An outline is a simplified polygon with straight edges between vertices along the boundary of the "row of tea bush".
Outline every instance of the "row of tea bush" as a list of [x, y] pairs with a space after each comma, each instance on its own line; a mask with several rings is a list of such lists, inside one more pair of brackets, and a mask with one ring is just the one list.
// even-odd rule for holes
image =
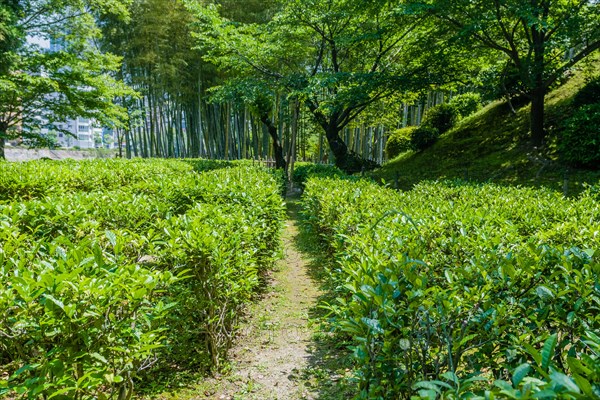
[[351, 343], [361, 398], [379, 399], [402, 398], [490, 399], [497, 398], [528, 399], [538, 398], [600, 399], [600, 208], [597, 194], [591, 189], [576, 199], [567, 199], [549, 190], [452, 183], [421, 183], [409, 192], [397, 192], [364, 180], [331, 178], [308, 178], [303, 198], [303, 212], [310, 229], [321, 236], [334, 261], [329, 270], [337, 300], [328, 305], [333, 328]]
[[284, 215], [280, 180], [265, 169], [195, 160], [181, 161], [127, 161], [104, 160], [89, 162], [32, 162], [21, 164], [0, 164], [0, 336], [0, 374], [6, 377], [0, 383], [0, 394], [23, 398], [86, 399], [127, 399], [132, 397], [134, 382], [161, 368], [175, 370], [189, 366], [218, 368], [231, 344], [244, 307], [253, 297], [265, 273], [278, 256], [280, 230]]

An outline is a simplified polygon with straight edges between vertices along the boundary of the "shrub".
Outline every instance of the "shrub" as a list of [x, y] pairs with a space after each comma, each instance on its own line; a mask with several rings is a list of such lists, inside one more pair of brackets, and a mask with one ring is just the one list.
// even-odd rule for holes
[[299, 162], [295, 164], [292, 179], [296, 183], [297, 183], [302, 187], [309, 178], [314, 177], [341, 177], [345, 175], [340, 169], [333, 165], [325, 164], [319, 164], [304, 162]]
[[412, 131], [410, 140], [413, 148], [418, 151], [422, 151], [432, 146], [436, 142], [440, 135], [440, 131], [436, 128], [424, 125]]
[[578, 91], [573, 100], [573, 106], [578, 107], [594, 104], [600, 104], [600, 75], [587, 83], [583, 88]]
[[165, 328], [162, 324], [171, 306], [165, 303], [155, 294], [177, 280], [169, 271], [153, 271], [136, 265], [121, 252], [126, 241], [107, 231], [111, 249], [102, 249], [95, 239], [74, 244], [64, 239], [58, 244], [43, 244], [46, 258], [21, 249], [17, 252], [20, 259], [0, 259], [0, 306], [11, 313], [0, 316], [0, 324], [7, 333], [0, 336], [0, 359], [14, 360], [15, 367], [8, 380], [0, 383], [0, 396], [14, 392], [27, 395], [31, 399], [45, 398], [80, 399], [105, 398], [102, 392], [132, 392], [133, 379], [144, 363], [150, 361], [161, 344]]
[[558, 144], [559, 151], [564, 161], [574, 166], [599, 169], [600, 167], [600, 103], [583, 106], [572, 115], [565, 123], [563, 130], [559, 133]]
[[[569, 199], [549, 190], [439, 183], [421, 183], [409, 192], [397, 192], [366, 181], [351, 182], [332, 179], [309, 179], [302, 203], [310, 225], [329, 247], [332, 263], [329, 269], [336, 301], [327, 304], [334, 329], [352, 345], [360, 398], [412, 398], [413, 390], [429, 398], [484, 398], [485, 390], [502, 391], [497, 398], [535, 398], [540, 396], [504, 396], [510, 385], [525, 392], [529, 383], [540, 389], [579, 393], [573, 397], [551, 396], [547, 398], [594, 398], [600, 371], [597, 364], [600, 294], [597, 288], [600, 271], [597, 200], [587, 192], [578, 199]], [[439, 392], [453, 387], [457, 391], [442, 397]], [[460, 380], [461, 388], [475, 393], [458, 393]], [[500, 382], [506, 378], [512, 372], [512, 382]], [[497, 388], [488, 388], [494, 381]]]
[[464, 118], [478, 111], [481, 107], [481, 95], [477, 93], [466, 93], [455, 96], [451, 99], [448, 104], [455, 109], [459, 118]]
[[284, 214], [278, 178], [265, 169], [194, 160], [186, 162], [157, 160], [145, 161], [108, 160], [79, 162], [57, 162], [41, 161], [0, 165], [0, 310], [8, 310], [0, 316], [0, 373], [8, 374], [8, 379], [0, 380], [0, 396], [56, 399], [129, 398], [134, 381], [153, 366], [199, 366], [217, 368], [232, 343], [241, 309], [250, 301], [264, 274], [278, 256], [281, 223]]
[[187, 159], [182, 161], [184, 161], [193, 167], [195, 171], [200, 172], [210, 171], [212, 170], [230, 167], [234, 164], [231, 161], [223, 160], [195, 159]]
[[396, 157], [400, 154], [407, 151], [412, 150], [411, 136], [413, 132], [418, 127], [406, 127], [393, 131], [390, 135], [387, 142], [386, 141], [385, 151], [388, 159], [392, 159]]
[[432, 128], [436, 128], [441, 135], [453, 127], [458, 117], [458, 113], [455, 107], [447, 103], [434, 106], [427, 110], [422, 121], [422, 125]]
[[[494, 387], [485, 393], [485, 398], [491, 398], [532, 399], [537, 398], [560, 399], [596, 399], [600, 398], [598, 394], [600, 378], [600, 338], [595, 332], [586, 332], [585, 336], [577, 340], [580, 347], [586, 347], [590, 349], [589, 354], [581, 352], [574, 358], [570, 343], [558, 342], [558, 335], [552, 335], [544, 341], [538, 343], [539, 350], [528, 344], [527, 350], [534, 360], [520, 365], [510, 371], [511, 379], [494, 381]], [[418, 398], [432, 400], [440, 398], [454, 399], [483, 398], [472, 395], [474, 389], [481, 385], [484, 378], [479, 376], [471, 377], [459, 376], [451, 372], [443, 374], [444, 381], [422, 381], [414, 385], [414, 389], [418, 391]], [[559, 364], [547, 361], [553, 358], [553, 352], [558, 353], [560, 358], [566, 359], [569, 371], [565, 367], [564, 363]], [[542, 379], [534, 377], [541, 370]], [[568, 372], [572, 372], [572, 377], [567, 376]]]

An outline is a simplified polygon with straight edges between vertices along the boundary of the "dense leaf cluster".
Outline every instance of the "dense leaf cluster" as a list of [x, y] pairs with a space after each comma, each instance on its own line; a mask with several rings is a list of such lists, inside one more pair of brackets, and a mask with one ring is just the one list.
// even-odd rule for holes
[[593, 104], [583, 106], [575, 111], [572, 116], [563, 123], [563, 128], [558, 137], [558, 143], [559, 153], [562, 159], [567, 163], [574, 166], [592, 169], [600, 169], [600, 102]]
[[392, 132], [388, 138], [385, 147], [386, 155], [389, 160], [392, 160], [400, 154], [409, 151], [413, 149], [412, 142], [411, 140], [414, 132], [418, 127], [404, 127], [406, 128], [401, 128]]
[[428, 109], [425, 114], [420, 126], [409, 126], [395, 130], [390, 135], [386, 143], [385, 149], [388, 160], [393, 159], [402, 153], [413, 150], [418, 151], [424, 150], [432, 146], [436, 142], [440, 135], [446, 132], [455, 126], [456, 122], [472, 114], [481, 108], [481, 98], [479, 94], [473, 93], [465, 93], [453, 97], [449, 102], [436, 105]]
[[576, 95], [573, 100], [573, 105], [575, 109], [574, 113], [562, 123], [561, 131], [558, 137], [558, 142], [559, 153], [564, 161], [577, 167], [582, 167], [596, 169], [600, 168], [600, 77], [596, 77], [587, 83]]
[[303, 188], [307, 180], [311, 177], [342, 177], [346, 175], [338, 168], [332, 165], [323, 164], [319, 164], [304, 162], [299, 162], [295, 164], [295, 168], [293, 172], [292, 179], [295, 183], [297, 183]]
[[330, 306], [334, 329], [351, 339], [361, 398], [464, 398], [600, 398], [598, 354], [600, 321], [599, 253], [600, 243], [600, 207], [591, 189], [573, 201], [548, 190], [469, 185], [458, 183], [423, 183], [410, 192], [398, 193], [366, 181], [314, 178], [307, 181], [303, 205], [310, 226], [323, 237], [337, 261], [331, 270], [338, 300]]
[[467, 117], [476, 112], [482, 107], [482, 101], [480, 93], [467, 92], [453, 97], [449, 103], [456, 110], [459, 119]]
[[412, 131], [411, 130], [410, 142], [412, 149], [418, 151], [422, 151], [432, 146], [438, 139], [440, 135], [440, 130], [432, 125], [424, 125], [420, 126]]
[[458, 119], [458, 110], [454, 105], [447, 103], [443, 103], [430, 108], [425, 114], [422, 123], [424, 126], [437, 129], [439, 134], [443, 134], [452, 128]]
[[261, 277], [277, 256], [283, 210], [279, 183], [268, 171], [258, 168], [240, 166], [199, 173], [199, 168], [214, 169], [218, 163], [195, 160], [183, 161], [109, 161], [86, 162], [33, 162], [21, 164], [1, 164], [0, 236], [0, 368], [9, 378], [0, 382], [0, 394], [31, 398], [88, 399], [96, 398], [131, 399], [134, 381], [153, 368], [193, 365], [218, 368], [234, 336], [238, 318], [260, 283]]

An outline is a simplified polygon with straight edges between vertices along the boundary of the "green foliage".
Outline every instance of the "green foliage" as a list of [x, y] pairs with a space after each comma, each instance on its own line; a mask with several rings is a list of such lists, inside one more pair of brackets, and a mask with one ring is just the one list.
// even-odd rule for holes
[[[499, 379], [493, 382], [493, 386], [486, 390], [483, 397], [480, 389], [476, 395], [476, 384], [488, 381], [480, 375], [470, 378], [462, 378], [452, 373], [443, 374], [444, 381], [422, 381], [414, 385], [414, 389], [418, 392], [418, 396], [413, 396], [414, 399], [437, 399], [439, 395], [443, 398], [464, 399], [484, 399], [496, 397], [500, 398], [523, 399], [555, 398], [566, 399], [600, 399], [600, 366], [599, 358], [600, 338], [594, 332], [587, 332], [581, 340], [584, 346], [590, 349], [590, 355], [579, 353], [575, 358], [567, 345], [561, 348], [557, 348], [557, 336], [553, 335], [540, 344], [540, 351], [531, 346], [527, 346], [527, 351], [534, 359], [533, 363], [526, 362], [518, 366], [511, 371], [511, 381]], [[560, 358], [566, 360], [566, 366], [573, 375], [569, 376], [559, 365], [549, 363], [553, 356], [552, 351], [558, 352]]]
[[230, 165], [199, 160], [175, 161], [141, 161], [104, 160], [80, 162], [57, 162], [41, 161], [18, 164], [2, 163], [0, 215], [0, 308], [11, 311], [0, 315], [0, 369], [9, 373], [9, 379], [0, 383], [0, 395], [35, 397], [127, 399], [131, 396], [134, 381], [157, 367], [188, 366], [218, 368], [232, 342], [241, 312], [261, 282], [261, 278], [277, 258], [283, 209], [279, 181], [266, 170], [249, 166], [214, 167]]
[[[107, 230], [105, 241], [111, 244], [107, 249], [97, 239], [83, 240], [76, 244], [64, 239], [38, 244], [37, 253], [20, 246], [14, 254], [0, 253], [2, 289], [0, 295], [2, 309], [11, 310], [9, 315], [3, 315], [1, 321], [4, 332], [0, 340], [0, 360], [9, 360], [12, 364], [8, 369], [12, 375], [0, 384], [0, 393], [16, 392], [31, 398], [52, 395], [62, 398], [91, 398], [103, 391], [110, 393], [129, 392], [133, 389], [132, 375], [150, 361], [160, 346], [166, 326], [162, 325], [172, 305], [164, 302], [157, 294], [167, 286], [175, 284], [178, 279], [169, 271], [153, 271], [135, 264], [122, 253], [127, 241], [123, 237]], [[16, 243], [5, 242], [5, 247]]]
[[600, 169], [600, 102], [593, 104], [583, 106], [576, 110], [572, 116], [565, 121], [563, 129], [559, 132], [558, 143], [559, 153], [564, 161], [569, 164], [580, 167]]
[[503, 60], [490, 63], [491, 65], [486, 66], [479, 72], [476, 80], [478, 92], [482, 94], [483, 100], [488, 101], [500, 100], [509, 97], [513, 99], [517, 98], [522, 98], [527, 91], [526, 86], [520, 81], [518, 69], [509, 62]]
[[[218, 8], [200, 1], [190, 0], [188, 6], [198, 19], [193, 34], [207, 53], [205, 58], [218, 65], [221, 70], [234, 73], [241, 78], [252, 77], [254, 87], [264, 89], [257, 92], [254, 88], [237, 97], [249, 99], [254, 109], [261, 105], [270, 106], [259, 93], [280, 93], [298, 98], [308, 111], [315, 122], [324, 132], [337, 166], [348, 173], [376, 167], [373, 163], [365, 162], [360, 155], [351, 153], [342, 139], [342, 131], [367, 108], [380, 100], [395, 93], [412, 91], [441, 75], [444, 54], [437, 53], [434, 60], [429, 60], [429, 53], [420, 51], [432, 37], [430, 19], [422, 17], [408, 6], [384, 2], [334, 0], [327, 2], [313, 0], [284, 2], [269, 22], [260, 24], [233, 23], [223, 18]], [[236, 92], [245, 85], [243, 80], [229, 79], [226, 85], [233, 85]], [[427, 65], [428, 74], [418, 73]], [[448, 66], [444, 65], [443, 70], [446, 75]], [[263, 81], [262, 85], [256, 84], [256, 80]]]
[[[310, 179], [306, 186], [303, 204], [311, 228], [324, 239], [335, 261], [329, 271], [335, 283], [337, 301], [327, 305], [334, 328], [351, 340], [361, 398], [408, 398], [412, 393], [435, 399], [443, 392], [450, 398], [484, 398], [485, 390], [498, 391], [498, 398], [511, 397], [509, 386], [521, 392], [551, 389], [565, 398], [595, 398], [584, 396], [597, 381], [597, 352], [589, 340], [581, 339], [600, 329], [600, 295], [597, 284], [600, 272], [597, 200], [590, 191], [571, 201], [552, 191], [517, 188], [505, 188], [491, 185], [473, 186], [456, 182], [419, 184], [412, 191], [399, 193], [365, 181], [352, 182], [335, 179]], [[491, 383], [506, 380], [506, 371], [513, 371], [513, 383]]]
[[430, 108], [426, 112], [423, 118], [422, 125], [430, 128], [434, 128], [438, 130], [441, 135], [453, 127], [459, 115], [457, 108], [453, 104], [447, 103], [443, 103]]
[[234, 166], [233, 162], [224, 160], [219, 160], [197, 159], [186, 159], [185, 162], [192, 166], [194, 170], [198, 172], [202, 172], [214, 170]]
[[482, 106], [482, 102], [481, 95], [477, 93], [466, 93], [455, 96], [451, 99], [448, 104], [455, 110], [459, 119], [464, 118], [474, 113], [479, 110]]
[[[548, 89], [561, 80], [569, 70], [600, 48], [600, 38], [597, 33], [600, 28], [600, 12], [596, 3], [588, 1], [577, 3], [566, 0], [562, 0], [550, 2], [537, 0], [527, 3], [516, 0], [508, 0], [492, 4], [481, 0], [437, 0], [427, 3], [426, 9], [428, 13], [434, 13], [447, 28], [455, 31], [457, 40], [477, 43], [507, 58], [510, 62], [501, 74], [501, 81], [511, 84], [503, 85], [510, 93], [515, 88], [522, 88], [522, 92], [532, 101], [530, 111], [530, 127], [532, 143], [536, 146], [543, 144], [546, 133], [544, 125], [544, 99]], [[571, 53], [569, 57], [559, 57], [555, 55]], [[513, 78], [517, 78], [516, 85], [512, 86]]]
[[[2, 4], [0, 15], [11, 14], [0, 26], [0, 89], [0, 158], [4, 157], [3, 147], [6, 138], [22, 137], [39, 140], [41, 136], [40, 129], [45, 128], [60, 131], [56, 124], [78, 116], [95, 119], [105, 126], [121, 126], [127, 118], [126, 110], [114, 103], [114, 98], [135, 96], [135, 92], [122, 82], [115, 79], [114, 74], [119, 68], [120, 59], [114, 55], [99, 51], [96, 42], [100, 37], [95, 17], [103, 14], [123, 19], [127, 18], [126, 2], [117, 2], [110, 0], [67, 0], [63, 1], [42, 0], [38, 1], [10, 2], [19, 6], [8, 7]], [[61, 44], [63, 48], [50, 52], [42, 49], [38, 46], [27, 42], [27, 36], [47, 39]], [[3, 31], [7, 33], [7, 39], [3, 37]]]
[[412, 148], [418, 151], [422, 151], [432, 146], [436, 142], [440, 135], [440, 133], [438, 129], [427, 125], [423, 125], [412, 131], [410, 139]]
[[405, 127], [392, 132], [389, 137], [386, 143], [385, 150], [388, 159], [392, 159], [396, 157], [400, 154], [407, 151], [413, 149], [411, 139], [413, 134], [417, 127]]
[[[120, 160], [108, 159], [76, 162], [72, 160], [56, 161], [45, 160], [20, 163], [5, 163], [1, 165], [0, 184], [0, 201], [11, 201], [32, 199], [55, 193], [76, 192], [91, 192], [107, 190], [116, 190], [134, 185], [155, 185], [164, 182], [164, 178], [172, 178], [189, 175], [193, 172], [193, 166], [183, 162], [173, 163], [166, 163], [158, 161], [151, 161], [135, 160], [124, 162]], [[201, 164], [206, 165], [204, 160], [192, 162], [199, 168]]]
[[18, 48], [22, 43], [23, 39], [22, 33], [17, 24], [23, 6], [17, 1], [5, 1], [0, 6], [0, 76], [5, 75], [9, 70], [12, 64], [15, 60], [14, 49]]
[[572, 103], [574, 107], [579, 107], [596, 104], [600, 104], [600, 76], [598, 76], [588, 82], [584, 87], [580, 89], [574, 97]]
[[[493, 182], [509, 185], [544, 186], [563, 191], [565, 169], [562, 163], [554, 162], [547, 168], [540, 169], [541, 165], [537, 159], [531, 157], [528, 134], [528, 119], [529, 107], [525, 106], [516, 109], [517, 115], [513, 114], [506, 102], [495, 102], [488, 105], [480, 112], [469, 118], [459, 121], [456, 127], [439, 139], [435, 146], [423, 152], [407, 153], [388, 163], [372, 175], [377, 179], [392, 183], [396, 178], [401, 189], [408, 190], [423, 180], [450, 179], [458, 178], [478, 182]], [[583, 74], [576, 74], [572, 79], [549, 94], [546, 99], [547, 116], [553, 128], [552, 136], [558, 140], [560, 129], [567, 118], [572, 114], [571, 99], [585, 83]], [[568, 194], [576, 194], [582, 191], [586, 184], [596, 184], [600, 178], [598, 171], [571, 168], [568, 175]], [[547, 159], [560, 161], [558, 146], [550, 146], [544, 153]]]
[[295, 164], [292, 179], [294, 182], [300, 184], [301, 187], [304, 187], [308, 179], [314, 177], [341, 177], [345, 176], [344, 172], [335, 166], [326, 164], [317, 164], [305, 162], [299, 162]]

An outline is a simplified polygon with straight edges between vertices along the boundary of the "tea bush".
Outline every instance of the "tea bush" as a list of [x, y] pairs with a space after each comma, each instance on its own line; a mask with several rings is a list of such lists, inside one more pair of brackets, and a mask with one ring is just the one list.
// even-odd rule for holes
[[234, 338], [239, 316], [278, 255], [280, 230], [284, 215], [279, 178], [263, 168], [227, 165], [220, 169], [204, 161], [134, 161], [110, 160], [78, 163], [41, 161], [19, 164], [2, 164], [0, 168], [16, 176], [2, 175], [0, 191], [4, 195], [0, 207], [0, 308], [5, 311], [0, 316], [0, 372], [8, 373], [8, 379], [0, 381], [0, 395], [34, 398], [81, 399], [131, 399], [135, 381], [154, 368], [192, 365], [218, 368]]
[[429, 108], [425, 113], [423, 117], [422, 125], [430, 128], [434, 128], [438, 130], [441, 135], [453, 127], [459, 117], [459, 113], [455, 105], [456, 104], [444, 103]]
[[[0, 360], [9, 362], [6, 369], [12, 372], [7, 381], [0, 382], [0, 392], [10, 392], [30, 398], [50, 396], [63, 399], [103, 397], [128, 398], [133, 388], [132, 375], [151, 360], [161, 343], [166, 328], [162, 323], [173, 304], [166, 303], [157, 294], [179, 280], [170, 271], [155, 271], [135, 265], [118, 251], [125, 244], [115, 236], [113, 251], [102, 250], [94, 241], [81, 241], [78, 245], [62, 239], [59, 243], [46, 244], [43, 253], [40, 257], [25, 254], [24, 248], [15, 254], [21, 258], [6, 258], [0, 252], [0, 277], [2, 284], [0, 291], [0, 307], [8, 312], [0, 317], [2, 332], [0, 336]], [[104, 394], [104, 386], [111, 389]]]
[[428, 126], [423, 125], [412, 131], [410, 139], [412, 148], [418, 151], [422, 151], [432, 146], [438, 139], [440, 135], [440, 131], [436, 128]]
[[387, 158], [390, 160], [396, 157], [400, 154], [413, 149], [411, 141], [411, 137], [414, 131], [418, 127], [405, 127], [392, 132], [388, 139], [386, 143], [385, 150]]
[[322, 177], [341, 177], [345, 175], [345, 173], [335, 166], [327, 164], [318, 164], [306, 162], [299, 162], [295, 164], [292, 179], [295, 183], [297, 183], [303, 188], [309, 177], [319, 176]]
[[44, 160], [19, 163], [0, 163], [0, 202], [19, 199], [23, 200], [35, 198], [54, 193], [77, 192], [94, 192], [122, 188], [136, 183], [173, 178], [190, 173], [194, 170], [192, 166], [183, 162], [164, 163], [159, 161], [101, 159], [97, 160], [76, 161], [70, 160], [58, 161]]
[[161, 160], [149, 160], [135, 159], [131, 160], [111, 159], [81, 161], [67, 160], [56, 161], [50, 160], [39, 160], [20, 163], [0, 163], [0, 202], [19, 199], [24, 200], [36, 198], [55, 193], [62, 194], [68, 192], [100, 192], [108, 190], [121, 190], [137, 186], [136, 189], [145, 189], [148, 185], [171, 182], [181, 178], [193, 177], [192, 172], [206, 172], [220, 169], [238, 167], [253, 167], [252, 162], [247, 160], [231, 161], [194, 159], [172, 162], [165, 162]]
[[578, 167], [582, 167], [596, 169], [600, 169], [600, 102], [595, 104], [582, 106], [569, 118], [563, 123], [563, 127], [557, 139], [559, 153], [562, 159], [568, 163]]
[[[399, 193], [365, 181], [356, 182], [317, 178], [308, 181], [303, 202], [307, 223], [324, 239], [337, 262], [330, 271], [336, 283], [337, 302], [329, 305], [334, 328], [352, 341], [361, 398], [408, 398], [412, 395], [435, 398], [445, 392], [448, 398], [484, 398], [486, 390], [502, 398], [520, 398], [506, 393], [529, 390], [538, 397], [550, 390], [564, 398], [596, 398], [583, 396], [598, 392], [597, 355], [584, 338], [593, 336], [600, 328], [600, 252], [600, 208], [593, 194], [587, 191], [579, 199], [570, 200], [548, 190], [464, 185], [460, 183], [424, 183], [409, 192]], [[512, 370], [513, 383], [500, 383], [509, 379]]]

